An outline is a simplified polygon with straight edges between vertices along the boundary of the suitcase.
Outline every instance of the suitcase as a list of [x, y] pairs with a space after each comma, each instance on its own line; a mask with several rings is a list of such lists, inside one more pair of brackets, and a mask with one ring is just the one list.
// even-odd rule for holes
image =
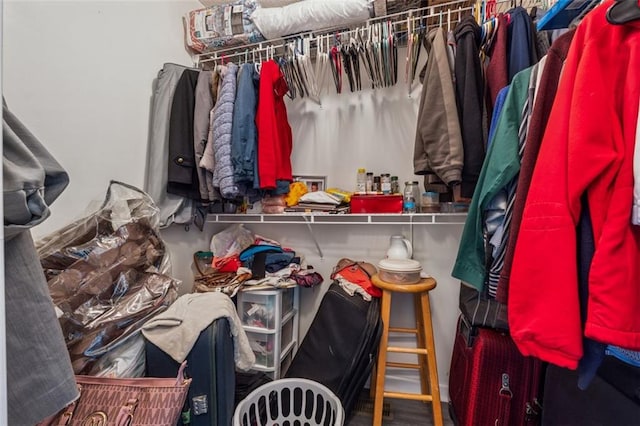
[[350, 296], [335, 281], [330, 286], [323, 298], [309, 330], [291, 364], [286, 374], [288, 378], [304, 378], [316, 381], [326, 386], [340, 398], [347, 418], [348, 418], [371, 372], [377, 354], [382, 331], [382, 322], [380, 316], [380, 298], [372, 298], [371, 302], [367, 302], [359, 295]]
[[[193, 379], [188, 393], [187, 404], [190, 412], [188, 421], [180, 421], [178, 425], [187, 424], [194, 426], [227, 426], [231, 425], [234, 412], [235, 376], [234, 346], [229, 323], [226, 318], [219, 318], [201, 332], [193, 348], [186, 359], [188, 375]], [[177, 373], [179, 364], [166, 353], [150, 342], [146, 340], [146, 365], [147, 375], [154, 377], [174, 377]]]
[[495, 425], [500, 426], [540, 425], [541, 401], [542, 363], [536, 358], [522, 356], [509, 335], [491, 329], [471, 327], [465, 317], [461, 315], [454, 344], [449, 381], [450, 402], [449, 407], [452, 419], [456, 425], [467, 426]]
[[545, 377], [544, 408], [542, 422], [543, 426], [579, 425], [584, 426], [604, 426], [608, 425], [627, 426], [640, 424], [640, 368], [629, 365], [611, 356], [607, 356], [600, 367], [596, 376], [585, 390], [580, 390], [577, 385], [578, 379], [578, 372], [552, 365], [548, 366]]

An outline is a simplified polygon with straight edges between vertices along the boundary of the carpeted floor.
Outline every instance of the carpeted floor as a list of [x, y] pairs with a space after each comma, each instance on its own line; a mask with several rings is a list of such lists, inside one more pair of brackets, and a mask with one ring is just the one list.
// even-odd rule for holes
[[[384, 401], [383, 412], [383, 426], [426, 426], [433, 425], [433, 418], [431, 404], [418, 401], [403, 400], [386, 398]], [[354, 409], [353, 415], [349, 421], [347, 426], [369, 426], [372, 424], [373, 412], [373, 402], [369, 396], [369, 389], [365, 389], [362, 393]], [[442, 407], [444, 422], [444, 426], [452, 426], [454, 425], [449, 416], [448, 408], [446, 403], [442, 403]]]

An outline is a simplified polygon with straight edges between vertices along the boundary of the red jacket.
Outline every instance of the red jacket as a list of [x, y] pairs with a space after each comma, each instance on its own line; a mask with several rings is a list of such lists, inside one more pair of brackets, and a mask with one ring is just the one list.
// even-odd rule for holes
[[288, 90], [287, 84], [278, 65], [272, 59], [262, 64], [260, 73], [259, 96], [256, 118], [256, 124], [258, 132], [258, 168], [260, 188], [265, 189], [276, 189], [276, 180], [283, 180], [292, 181], [292, 170], [290, 158], [292, 150], [292, 133], [288, 122], [286, 108], [283, 98]]
[[579, 219], [582, 194], [587, 193], [593, 224], [595, 251], [589, 276], [588, 312], [584, 334], [594, 340], [640, 351], [640, 228], [630, 224], [633, 195], [633, 155], [640, 89], [640, 20], [621, 26], [609, 24], [605, 17], [606, 10], [613, 2], [609, 0], [589, 14], [578, 27], [567, 58], [532, 179], [515, 250], [508, 302], [509, 322], [513, 338], [523, 354], [535, 356], [560, 366], [575, 368], [582, 355], [582, 335], [578, 293], [576, 227]]

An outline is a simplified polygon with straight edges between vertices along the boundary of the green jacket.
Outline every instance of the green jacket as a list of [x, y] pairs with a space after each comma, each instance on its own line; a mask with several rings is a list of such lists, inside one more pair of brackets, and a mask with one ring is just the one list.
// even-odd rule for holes
[[501, 189], [505, 188], [518, 173], [520, 168], [518, 132], [522, 117], [522, 109], [527, 99], [531, 68], [528, 68], [515, 75], [512, 82], [499, 118], [494, 136], [487, 153], [472, 200], [462, 235], [457, 257], [451, 276], [466, 282], [482, 292], [484, 288], [487, 272], [485, 257], [485, 248], [483, 232], [484, 228], [485, 210], [494, 197]]

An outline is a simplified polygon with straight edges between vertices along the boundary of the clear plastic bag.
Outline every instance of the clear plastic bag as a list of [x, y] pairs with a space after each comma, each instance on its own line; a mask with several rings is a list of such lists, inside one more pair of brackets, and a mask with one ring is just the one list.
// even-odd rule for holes
[[60, 323], [76, 374], [88, 374], [99, 358], [120, 345], [136, 332], [151, 317], [165, 310], [177, 297], [178, 281], [164, 274], [170, 270], [166, 249], [158, 233], [159, 211], [147, 194], [131, 186], [117, 182], [111, 182], [102, 206], [92, 213], [55, 232], [41, 240], [36, 245], [52, 299], [58, 310]]
[[216, 234], [212, 238], [210, 248], [216, 258], [228, 257], [241, 252], [255, 242], [255, 235], [242, 224], [235, 224]]

